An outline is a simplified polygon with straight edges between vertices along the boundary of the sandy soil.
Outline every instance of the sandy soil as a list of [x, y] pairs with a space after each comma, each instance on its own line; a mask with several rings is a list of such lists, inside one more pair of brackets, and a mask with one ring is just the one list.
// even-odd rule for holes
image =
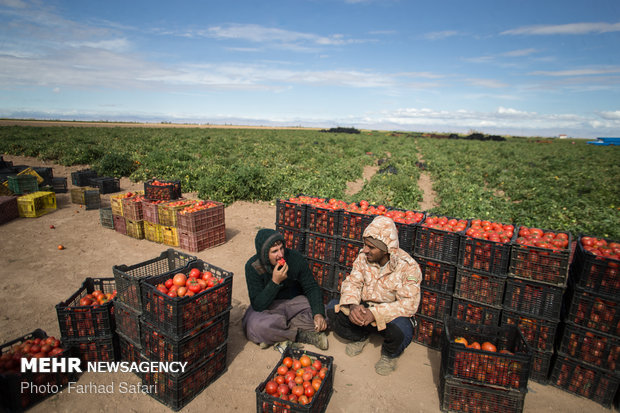
[[[68, 194], [57, 194], [58, 210], [38, 218], [18, 218], [0, 226], [0, 261], [2, 280], [0, 287], [0, 342], [6, 342], [40, 327], [51, 335], [60, 336], [55, 306], [76, 291], [86, 277], [113, 277], [112, 266], [120, 264], [136, 264], [157, 256], [168, 247], [145, 240], [136, 240], [99, 225], [99, 210], [86, 210], [72, 203]], [[227, 371], [184, 408], [183, 412], [256, 412], [256, 386], [263, 381], [280, 358], [280, 354], [271, 349], [262, 350], [245, 339], [241, 327], [241, 318], [249, 303], [243, 269], [245, 260], [254, 253], [253, 239], [258, 229], [275, 225], [275, 204], [238, 202], [225, 209], [227, 242], [220, 246], [197, 253], [198, 258], [234, 273], [233, 300], [228, 340]], [[330, 333], [330, 349], [324, 352], [307, 345], [308, 350], [333, 356], [335, 364], [334, 390], [327, 412], [439, 412], [438, 390], [440, 353], [416, 343], [410, 345], [398, 362], [398, 369], [388, 377], [377, 376], [373, 367], [380, 354], [380, 339], [375, 337], [360, 356], [352, 359], [344, 354], [345, 343]], [[137, 394], [70, 394], [64, 392], [48, 398], [32, 408], [31, 412], [121, 411], [157, 413], [171, 410], [149, 396]], [[589, 400], [572, 395], [557, 388], [530, 382], [524, 412], [558, 411], [563, 412], [605, 412], [610, 411]], [[79, 380], [80, 384], [94, 383], [107, 385], [121, 382], [138, 383], [137, 377], [130, 373], [85, 373]], [[16, 164], [53, 167], [54, 176], [67, 176], [70, 185], [70, 173], [85, 166], [63, 167], [24, 157], [3, 156]], [[121, 191], [141, 189], [143, 184], [121, 179]], [[101, 197], [104, 205], [108, 202], [108, 194]], [[57, 250], [59, 244], [65, 245], [66, 250]]]

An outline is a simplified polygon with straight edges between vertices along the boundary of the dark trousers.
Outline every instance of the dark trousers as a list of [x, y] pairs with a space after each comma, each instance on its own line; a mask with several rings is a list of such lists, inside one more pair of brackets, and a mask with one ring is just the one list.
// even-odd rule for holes
[[379, 333], [384, 339], [381, 352], [389, 357], [398, 357], [411, 342], [413, 337], [414, 329], [414, 322], [413, 318], [405, 317], [399, 317], [386, 324], [386, 329], [379, 331], [376, 327], [371, 325], [363, 326], [356, 325], [350, 321], [348, 316], [341, 312], [335, 313], [335, 305], [338, 304], [338, 298], [329, 302], [326, 307], [326, 312], [331, 330], [335, 332], [338, 336], [351, 341], [360, 341], [369, 337], [371, 333]]

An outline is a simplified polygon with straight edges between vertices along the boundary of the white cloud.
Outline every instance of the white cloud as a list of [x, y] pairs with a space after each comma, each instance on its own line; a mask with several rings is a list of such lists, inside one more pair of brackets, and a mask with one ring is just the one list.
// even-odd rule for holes
[[558, 25], [539, 25], [527, 26], [505, 31], [500, 34], [504, 35], [578, 35], [594, 33], [604, 33], [620, 31], [620, 23], [613, 23], [596, 22], [592, 23], [577, 23]]
[[470, 79], [466, 79], [469, 83], [475, 86], [479, 86], [487, 88], [501, 88], [506, 87], [509, 85], [505, 83], [494, 79], [484, 79], [468, 78]]
[[457, 36], [459, 33], [456, 31], [447, 30], [445, 31], [429, 32], [424, 35], [425, 38], [431, 40], [437, 40], [444, 39], [450, 37]]
[[582, 76], [599, 75], [620, 73], [620, 67], [610, 67], [608, 68], [593, 68], [575, 69], [571, 69], [555, 71], [538, 71], [530, 72], [531, 75], [558, 76], [556, 77], [575, 76]]
[[537, 53], [537, 49], [531, 48], [527, 48], [529, 49], [520, 49], [502, 53], [501, 56], [512, 57], [520, 57], [527, 56], [532, 54]]
[[603, 118], [604, 119], [609, 120], [620, 121], [620, 110], [616, 110], [618, 111], [603, 111], [599, 113], [599, 116]]
[[85, 47], [97, 49], [102, 49], [111, 51], [122, 52], [128, 51], [130, 48], [130, 44], [128, 40], [124, 38], [118, 38], [120, 39], [115, 39], [92, 41], [70, 42], [68, 44], [69, 46], [78, 48], [81, 47]]

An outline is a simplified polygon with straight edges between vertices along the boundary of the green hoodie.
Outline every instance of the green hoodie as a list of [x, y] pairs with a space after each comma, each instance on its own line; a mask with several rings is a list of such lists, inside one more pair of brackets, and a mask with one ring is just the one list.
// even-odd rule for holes
[[313, 276], [305, 259], [298, 251], [285, 248], [284, 257], [288, 265], [287, 279], [279, 285], [272, 281], [273, 266], [269, 263], [268, 254], [269, 250], [277, 240], [284, 242], [282, 235], [273, 229], [260, 229], [257, 234], [255, 240], [256, 254], [247, 261], [245, 268], [246, 282], [251, 305], [255, 311], [264, 311], [277, 299], [290, 299], [302, 294], [307, 297], [314, 315], [318, 314], [325, 315], [324, 306], [320, 289]]

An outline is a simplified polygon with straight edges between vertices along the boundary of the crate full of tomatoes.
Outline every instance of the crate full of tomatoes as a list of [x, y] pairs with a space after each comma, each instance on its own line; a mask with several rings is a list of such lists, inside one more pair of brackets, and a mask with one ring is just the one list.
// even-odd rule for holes
[[349, 204], [342, 209], [339, 224], [338, 235], [344, 239], [361, 242], [365, 228], [371, 223], [375, 216], [368, 211], [369, 203], [366, 201], [362, 201], [358, 204]]
[[569, 289], [569, 293], [567, 297], [572, 296], [568, 314], [565, 318], [565, 321], [584, 327], [620, 337], [620, 303], [617, 296], [613, 298], [599, 295], [575, 286], [574, 289]]
[[75, 381], [77, 377], [76, 373], [49, 372], [49, 373], [25, 371], [21, 373], [21, 358], [29, 359], [33, 357], [58, 358], [68, 358], [72, 356], [71, 350], [62, 345], [60, 341], [52, 336], [48, 336], [42, 329], [38, 329], [21, 337], [0, 345], [0, 411], [21, 411], [29, 408], [36, 403], [50, 396], [59, 392], [66, 386], [69, 381]]
[[421, 290], [421, 297], [418, 312], [422, 315], [440, 320], [444, 318], [445, 316], [450, 315], [453, 299], [452, 295], [424, 287]]
[[148, 278], [144, 280], [142, 298], [144, 319], [161, 331], [177, 338], [182, 338], [211, 319], [220, 315], [229, 310], [231, 306], [233, 273], [222, 269], [200, 260], [192, 262], [186, 267], [175, 272]]
[[463, 232], [467, 229], [468, 222], [463, 219], [459, 219], [443, 216], [427, 216], [417, 229], [414, 245], [413, 253], [418, 256], [451, 264], [456, 264], [458, 260], [460, 237], [459, 233]]
[[182, 210], [194, 204], [196, 200], [182, 198], [170, 201], [168, 201], [158, 205], [158, 217], [160, 225], [165, 226], [177, 227], [177, 213]]
[[304, 254], [305, 250], [305, 240], [306, 232], [302, 230], [286, 227], [276, 223], [276, 230], [281, 233], [284, 239], [284, 243], [286, 248], [296, 250], [302, 254]]
[[123, 205], [123, 200], [140, 196], [142, 198], [144, 194], [143, 191], [136, 191], [132, 192], [131, 191], [110, 196], [110, 206], [114, 215], [119, 216], [124, 216]]
[[308, 412], [317, 413], [326, 411], [333, 389], [333, 357], [292, 348], [288, 346], [280, 360], [267, 377], [256, 389], [257, 413], [278, 412]]
[[488, 305], [501, 306], [503, 299], [504, 288], [506, 277], [482, 271], [468, 269], [458, 266], [454, 291], [455, 295], [465, 299]]
[[321, 235], [322, 234], [307, 233], [305, 237], [305, 255], [306, 257], [331, 263], [334, 259], [336, 248], [336, 241], [333, 237]]
[[177, 226], [180, 230], [194, 233], [207, 230], [225, 225], [225, 217], [224, 204], [215, 201], [205, 200], [196, 200], [194, 203], [187, 206], [177, 212]]
[[226, 230], [225, 225], [219, 225], [219, 226], [206, 229], [196, 232], [187, 231], [178, 229], [178, 244], [180, 248], [192, 252], [198, 252], [208, 248], [214, 247], [222, 244], [226, 242]]
[[501, 306], [494, 306], [483, 304], [473, 301], [464, 299], [454, 294], [452, 305], [451, 316], [458, 320], [473, 324], [477, 324], [491, 326], [498, 326], [500, 322]]
[[104, 337], [89, 338], [74, 340], [66, 340], [66, 344], [70, 347], [74, 355], [80, 358], [83, 363], [94, 362], [100, 361], [105, 362], [117, 361], [120, 355], [118, 336], [114, 334]]
[[305, 230], [305, 225], [307, 205], [303, 197], [293, 197], [286, 200], [278, 199], [276, 205], [276, 225], [299, 230]]
[[104, 337], [112, 335], [115, 330], [115, 322], [113, 301], [116, 295], [116, 287], [114, 278], [89, 278], [84, 279], [81, 287], [66, 300], [56, 305], [56, 309], [61, 335], [64, 340]]
[[510, 275], [521, 278], [563, 287], [566, 286], [570, 261], [571, 245], [571, 233], [559, 232], [537, 228], [521, 226], [517, 231], [517, 237], [512, 243], [509, 270]]
[[424, 316], [420, 314], [415, 314], [416, 325], [414, 329], [413, 341], [439, 351], [441, 347], [441, 340], [444, 323], [444, 321]]
[[438, 291], [451, 294], [454, 292], [455, 281], [457, 270], [456, 265], [430, 259], [427, 259], [423, 257], [415, 256], [414, 258], [419, 265], [423, 276], [421, 286], [431, 288]]
[[336, 240], [335, 259], [336, 264], [345, 267], [352, 267], [353, 263], [359, 254], [364, 245], [363, 242], [354, 241], [347, 239], [340, 238]]
[[577, 285], [585, 290], [610, 297], [617, 300], [620, 293], [620, 242], [607, 239], [588, 236], [581, 236], [578, 241], [571, 271], [571, 277], [575, 278]]
[[442, 377], [440, 380], [440, 409], [445, 412], [468, 412], [503, 413], [522, 413], [525, 402], [526, 390], [520, 391], [518, 390], [498, 388], [473, 384], [447, 377]]
[[522, 333], [526, 341], [533, 349], [543, 351], [553, 351], [558, 331], [559, 321], [536, 317], [511, 311], [504, 309], [502, 312], [502, 318], [501, 325], [514, 325], [518, 327]]
[[145, 199], [144, 195], [138, 195], [121, 199], [122, 205], [123, 215], [126, 219], [136, 221], [141, 221], [144, 219], [143, 206], [143, 202]]
[[478, 270], [497, 275], [504, 276], [508, 271], [510, 261], [511, 243], [515, 238], [514, 226], [510, 224], [506, 224], [477, 219], [470, 220], [469, 226], [465, 232], [460, 238], [459, 255], [458, 264], [471, 270]]
[[310, 258], [306, 258], [307, 263], [310, 270], [314, 278], [318, 285], [322, 287], [331, 289], [335, 289], [332, 284], [332, 276], [334, 269], [334, 265], [327, 262], [321, 260], [317, 260]]
[[174, 200], [179, 198], [182, 196], [181, 185], [180, 181], [172, 180], [170, 181], [166, 180], [152, 179], [144, 183], [144, 193], [147, 198], [153, 200]]
[[332, 237], [337, 236], [338, 234], [340, 211], [346, 204], [342, 201], [334, 199], [316, 198], [311, 198], [307, 206], [306, 213], [306, 229], [311, 232], [326, 235]]
[[601, 332], [580, 327], [567, 322], [564, 326], [564, 330], [561, 343], [559, 347], [558, 352], [605, 370], [620, 377], [620, 338], [616, 336], [607, 334]]
[[506, 281], [503, 307], [509, 310], [534, 316], [550, 319], [559, 319], [561, 314], [563, 295], [566, 288], [538, 282], [529, 281], [518, 278], [508, 277]]
[[191, 255], [180, 252], [173, 249], [169, 249], [161, 253], [158, 257], [137, 264], [129, 265], [122, 264], [113, 266], [113, 272], [116, 285], [118, 301], [122, 302], [139, 312], [143, 312], [141, 287], [142, 289], [142, 281], [150, 277], [164, 276], [171, 273], [175, 273], [183, 268], [187, 268], [190, 263], [196, 261], [196, 257]]
[[508, 389], [526, 390], [530, 373], [533, 353], [531, 348], [525, 340], [519, 329], [515, 325], [497, 326], [488, 326], [463, 322], [451, 317], [446, 317], [442, 338], [441, 359], [441, 376], [445, 375], [460, 380], [465, 380], [484, 385], [498, 386]]

